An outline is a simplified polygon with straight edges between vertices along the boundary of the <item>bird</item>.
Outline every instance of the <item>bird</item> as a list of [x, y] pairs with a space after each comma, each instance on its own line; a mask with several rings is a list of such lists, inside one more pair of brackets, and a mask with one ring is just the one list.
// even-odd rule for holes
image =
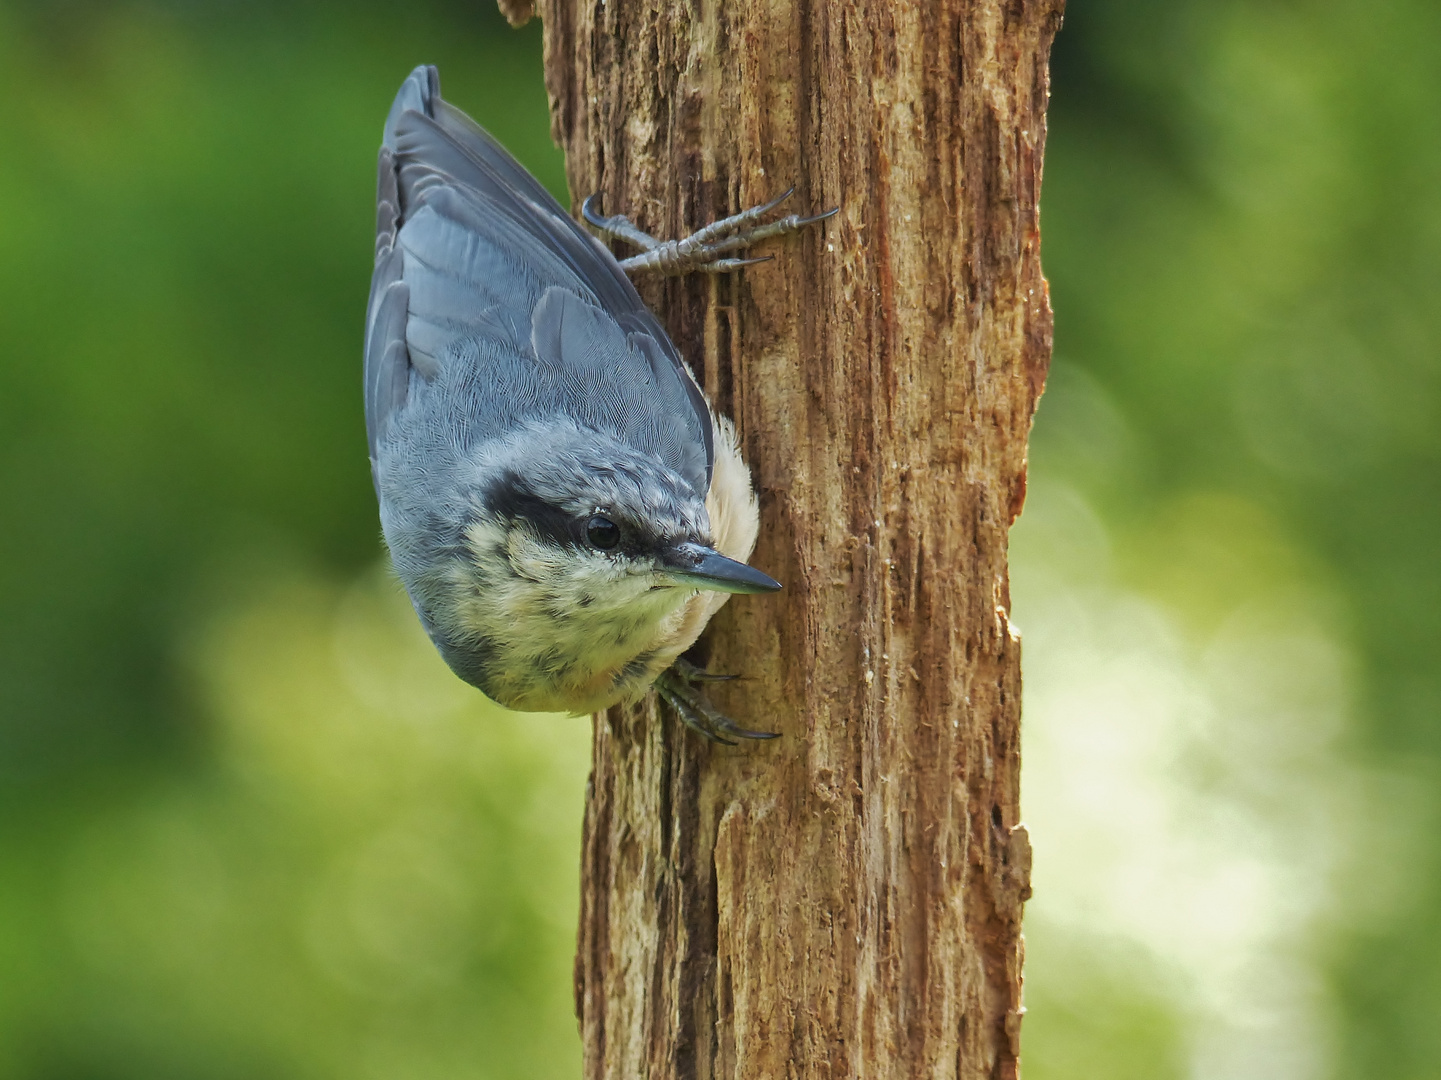
[[671, 340], [637, 293], [627, 273], [731, 272], [764, 260], [730, 254], [761, 240], [806, 229], [836, 212], [761, 222], [793, 192], [719, 221], [681, 240], [659, 242], [621, 214], [604, 216], [595, 195], [585, 201], [581, 216], [602, 234], [642, 249], [624, 260], [574, 219], [490, 134], [441, 96], [438, 70], [423, 64], [404, 80], [386, 119], [378, 164], [376, 247], [364, 346], [364, 400], [369, 456], [385, 547], [425, 631], [452, 672], [500, 704], [515, 710], [581, 714], [640, 699], [653, 687], [688, 727], [716, 743], [775, 736], [741, 727], [710, 703], [703, 684], [718, 677], [682, 657], [731, 594], [774, 592], [781, 584], [747, 563], [760, 532], [758, 503], [732, 422], [713, 408]]

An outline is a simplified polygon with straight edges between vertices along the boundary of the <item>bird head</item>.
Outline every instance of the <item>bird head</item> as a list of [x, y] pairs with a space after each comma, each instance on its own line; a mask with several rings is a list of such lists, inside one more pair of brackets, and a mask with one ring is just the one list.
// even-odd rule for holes
[[626, 670], [643, 671], [678, 609], [699, 590], [733, 593], [765, 592], [781, 588], [771, 577], [715, 550], [703, 492], [653, 456], [604, 433], [564, 424], [527, 428], [473, 456], [462, 479], [464, 497], [448, 501], [461, 511], [449, 529], [452, 541], [435, 547], [419, 574], [409, 575], [394, 536], [390, 539], [397, 564], [428, 630], [454, 671], [503, 704], [519, 708], [583, 711], [619, 697]]

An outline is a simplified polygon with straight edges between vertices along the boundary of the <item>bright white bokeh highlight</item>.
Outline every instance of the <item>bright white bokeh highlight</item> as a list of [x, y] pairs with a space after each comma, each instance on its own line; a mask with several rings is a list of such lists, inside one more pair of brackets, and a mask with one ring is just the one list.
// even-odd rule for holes
[[[1189, 1075], [1200, 1080], [1320, 1080], [1329, 1074], [1328, 1009], [1319, 945], [1324, 929], [1347, 913], [1337, 885], [1365, 842], [1379, 781], [1352, 762], [1345, 745], [1354, 662], [1335, 630], [1328, 593], [1299, 559], [1287, 559], [1276, 530], [1261, 509], [1232, 499], [1195, 499], [1174, 514], [1188, 539], [1186, 549], [1167, 550], [1164, 529], [1118, 545], [1076, 488], [1037, 483], [1013, 545], [1014, 620], [1022, 631], [1024, 660], [1023, 809], [1035, 849], [1034, 890], [1026, 916], [1046, 940], [1073, 936], [1133, 950], [1137, 993], [1158, 997], [1177, 1018]], [[1040, 985], [1069, 976], [1032, 949], [1029, 976]]]

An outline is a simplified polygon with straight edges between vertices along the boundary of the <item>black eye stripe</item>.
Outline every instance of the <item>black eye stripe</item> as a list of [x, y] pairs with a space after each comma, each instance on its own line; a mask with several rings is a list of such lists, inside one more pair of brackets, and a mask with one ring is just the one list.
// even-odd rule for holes
[[[510, 471], [488, 485], [483, 492], [483, 504], [488, 511], [505, 519], [525, 523], [539, 537], [564, 547], [603, 551], [633, 558], [643, 555], [653, 542], [648, 530], [638, 529], [635, 524], [608, 510], [598, 513], [592, 512], [579, 517], [535, 495], [517, 474]], [[610, 522], [616, 530], [616, 542], [608, 548], [594, 543], [589, 536], [589, 526], [597, 516]]]
[[574, 546], [584, 543], [584, 523], [576, 520], [574, 516], [533, 494], [514, 473], [507, 473], [488, 486], [484, 493], [484, 505], [492, 512], [506, 519], [526, 522], [541, 537], [565, 546]]

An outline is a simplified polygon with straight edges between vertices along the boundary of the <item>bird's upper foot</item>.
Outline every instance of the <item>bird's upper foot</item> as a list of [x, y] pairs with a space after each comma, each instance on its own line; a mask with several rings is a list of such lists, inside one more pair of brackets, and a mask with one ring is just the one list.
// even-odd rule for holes
[[713, 223], [682, 239], [662, 242], [642, 231], [624, 215], [605, 216], [599, 211], [599, 194], [592, 194], [582, 205], [582, 215], [588, 223], [606, 235], [616, 237], [642, 249], [642, 253], [620, 261], [620, 266], [628, 272], [653, 272], [673, 276], [695, 271], [715, 273], [730, 271], [769, 260], [774, 256], [748, 258], [726, 257], [727, 253], [745, 248], [767, 238], [799, 232], [836, 214], [839, 207], [806, 218], [795, 214], [764, 224], [760, 220], [793, 195], [792, 187], [773, 200]]

